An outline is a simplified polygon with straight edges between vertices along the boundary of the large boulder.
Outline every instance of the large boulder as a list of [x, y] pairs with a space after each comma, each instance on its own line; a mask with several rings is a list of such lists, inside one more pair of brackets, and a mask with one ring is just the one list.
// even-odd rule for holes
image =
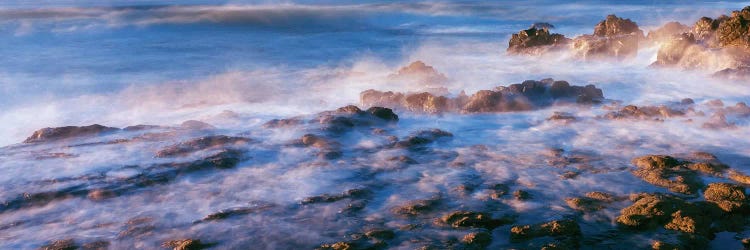
[[565, 48], [571, 40], [560, 34], [550, 33], [549, 29], [554, 26], [548, 24], [546, 25], [534, 24], [529, 29], [523, 30], [513, 35], [509, 41], [509, 45], [506, 51], [510, 54], [521, 54], [538, 55], [548, 51], [561, 49]]
[[652, 42], [658, 42], [670, 40], [674, 35], [679, 35], [690, 31], [691, 28], [688, 26], [675, 21], [669, 22], [658, 28], [654, 30], [649, 31], [646, 37], [647, 41]]
[[119, 131], [119, 128], [108, 127], [97, 124], [93, 125], [85, 126], [70, 126], [51, 128], [44, 128], [36, 131], [23, 142], [26, 143], [30, 143], [47, 142], [87, 136], [94, 136]]
[[644, 39], [643, 31], [639, 29], [637, 24], [629, 19], [623, 19], [613, 15], [609, 15], [606, 19], [602, 21], [595, 26], [593, 35], [585, 35], [577, 37], [573, 39], [573, 47], [577, 56], [583, 59], [602, 59], [607, 58], [622, 59], [634, 57], [637, 54], [639, 41]]
[[409, 85], [409, 89], [415, 91], [424, 91], [436, 94], [443, 94], [447, 93], [447, 89], [444, 87], [449, 81], [448, 77], [438, 71], [433, 67], [419, 60], [417, 60], [401, 68], [393, 74], [389, 75], [389, 80], [408, 83]]

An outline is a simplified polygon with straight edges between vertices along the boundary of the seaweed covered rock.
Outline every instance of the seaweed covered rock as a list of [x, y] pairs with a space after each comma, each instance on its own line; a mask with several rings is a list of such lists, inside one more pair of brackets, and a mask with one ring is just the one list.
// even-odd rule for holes
[[593, 35], [583, 35], [573, 39], [573, 47], [577, 56], [584, 59], [603, 59], [607, 58], [622, 59], [634, 57], [637, 54], [639, 41], [644, 39], [643, 31], [639, 29], [637, 24], [629, 19], [623, 19], [613, 15], [608, 15], [606, 19], [597, 24], [594, 29]]
[[400, 206], [393, 209], [393, 213], [398, 215], [409, 216], [413, 216], [422, 215], [435, 210], [439, 204], [441, 199], [439, 196], [435, 196], [428, 199], [410, 201], [405, 204]]
[[591, 104], [600, 103], [604, 98], [602, 90], [593, 85], [579, 86], [574, 86], [565, 81], [556, 81], [552, 79], [543, 79], [539, 81], [528, 80], [521, 83], [498, 87], [493, 90], [481, 90], [470, 96], [463, 94], [450, 98], [425, 92], [421, 93], [407, 94], [389, 91], [385, 92], [374, 90], [366, 90], [360, 94], [360, 102], [365, 106], [379, 105], [407, 111], [422, 113], [459, 112], [468, 113], [505, 112], [532, 110], [558, 104], [574, 103], [583, 104]]
[[509, 41], [509, 45], [506, 51], [510, 54], [522, 54], [537, 55], [542, 54], [548, 51], [561, 49], [566, 47], [570, 40], [563, 35], [562, 34], [550, 33], [549, 29], [553, 27], [552, 25], [542, 25], [534, 24], [529, 29], [523, 30], [513, 35]]
[[567, 205], [573, 209], [585, 212], [596, 211], [602, 209], [606, 204], [610, 203], [614, 200], [611, 194], [606, 193], [602, 192], [590, 192], [586, 193], [584, 197], [573, 197], [565, 199]]
[[662, 187], [668, 188], [670, 191], [685, 194], [694, 194], [704, 185], [696, 172], [686, 167], [687, 163], [676, 159], [670, 156], [662, 155], [648, 155], [635, 158], [631, 162], [638, 168], [632, 172], [636, 176], [651, 184]]
[[710, 183], [704, 192], [704, 196], [705, 200], [716, 204], [723, 210], [727, 212], [736, 212], [747, 206], [747, 196], [745, 192], [745, 187], [736, 184], [726, 183]]
[[118, 128], [108, 127], [97, 124], [86, 126], [70, 126], [51, 128], [44, 128], [36, 131], [29, 137], [22, 142], [27, 143], [34, 143], [49, 142], [74, 138], [77, 138], [89, 136], [95, 136], [115, 132], [121, 130]]
[[625, 208], [620, 211], [620, 215], [616, 219], [617, 223], [624, 226], [636, 228], [648, 228], [666, 224], [671, 220], [671, 215], [685, 205], [685, 203], [682, 199], [669, 195], [656, 193], [658, 194], [639, 194], [631, 196], [631, 199], [634, 203], [630, 206]]
[[512, 219], [508, 218], [504, 218], [496, 219], [492, 218], [490, 214], [485, 213], [481, 212], [465, 211], [455, 211], [450, 213], [443, 216], [439, 221], [454, 228], [463, 228], [467, 227], [474, 228], [480, 228], [493, 229], [499, 226], [507, 224], [512, 222]]

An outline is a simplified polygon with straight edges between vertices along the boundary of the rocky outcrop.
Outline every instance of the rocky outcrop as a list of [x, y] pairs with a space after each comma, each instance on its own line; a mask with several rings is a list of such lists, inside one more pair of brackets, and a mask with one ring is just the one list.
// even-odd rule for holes
[[417, 60], [404, 67], [400, 68], [397, 72], [388, 76], [388, 79], [392, 81], [405, 82], [409, 84], [409, 89], [420, 91], [423, 91], [435, 94], [444, 94], [448, 92], [444, 85], [449, 82], [448, 77], [438, 71], [433, 67], [421, 61]]
[[233, 146], [244, 145], [251, 142], [251, 139], [242, 137], [236, 137], [221, 135], [213, 135], [211, 136], [201, 137], [169, 146], [160, 150], [156, 154], [157, 157], [170, 157], [183, 156], [197, 151], [209, 149], [214, 149]]
[[454, 228], [480, 228], [493, 229], [499, 226], [511, 223], [513, 220], [510, 218], [501, 218], [497, 219], [493, 218], [489, 214], [481, 212], [465, 211], [455, 211], [450, 213], [443, 216], [440, 220], [441, 223], [448, 225]]
[[716, 74], [719, 76], [732, 75], [734, 69], [741, 73], [743, 67], [747, 66], [750, 61], [750, 5], [739, 11], [732, 12], [730, 17], [723, 15], [717, 18], [703, 17], [696, 21], [692, 28], [662, 44], [657, 55], [657, 59], [653, 66], [667, 66], [688, 69], [699, 69], [715, 71], [729, 69]]
[[552, 79], [544, 79], [539, 81], [528, 80], [518, 84], [512, 84], [508, 86], [500, 86], [492, 90], [481, 90], [471, 96], [467, 96], [463, 93], [453, 98], [438, 96], [428, 93], [406, 94], [397, 92], [370, 90], [365, 91], [360, 94], [360, 102], [365, 106], [382, 106], [419, 113], [435, 113], [450, 112], [473, 113], [502, 112], [524, 111], [547, 107], [552, 105], [564, 103], [592, 104], [601, 102], [604, 98], [602, 91], [593, 85], [581, 86], [573, 86], [565, 81], [556, 81]]
[[585, 35], [577, 37], [573, 39], [573, 48], [577, 57], [584, 59], [605, 59], [609, 58], [620, 59], [624, 59], [633, 57], [637, 54], [639, 42], [644, 39], [643, 31], [639, 29], [637, 24], [629, 19], [623, 19], [613, 15], [609, 15], [606, 19], [597, 24], [592, 35]]
[[507, 49], [507, 53], [512, 54], [516, 54], [539, 55], [549, 51], [565, 49], [571, 40], [560, 34], [550, 33], [549, 29], [553, 27], [552, 25], [548, 24], [544, 25], [538, 24], [534, 24], [529, 29], [523, 30], [513, 35], [509, 41], [509, 45]]
[[36, 131], [23, 142], [26, 143], [34, 143], [49, 142], [74, 138], [77, 138], [89, 136], [95, 136], [115, 132], [121, 130], [118, 128], [108, 127], [97, 124], [86, 126], [70, 126], [51, 128], [44, 128]]

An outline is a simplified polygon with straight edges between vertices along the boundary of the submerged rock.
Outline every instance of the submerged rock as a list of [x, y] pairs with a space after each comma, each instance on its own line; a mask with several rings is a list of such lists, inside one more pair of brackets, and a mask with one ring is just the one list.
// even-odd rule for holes
[[371, 191], [364, 189], [351, 189], [339, 194], [330, 195], [332, 194], [326, 194], [304, 198], [301, 202], [301, 204], [327, 203], [335, 202], [341, 200], [348, 198], [355, 199], [365, 199], [369, 197], [372, 193]]
[[683, 200], [673, 196], [664, 194], [660, 194], [640, 194], [632, 196], [631, 199], [634, 203], [630, 206], [625, 208], [620, 211], [620, 215], [616, 218], [616, 222], [621, 225], [636, 228], [647, 228], [665, 224], [669, 222], [672, 214], [685, 205]]
[[489, 214], [481, 212], [463, 211], [455, 211], [450, 213], [443, 216], [439, 221], [454, 228], [465, 228], [463, 227], [480, 228], [493, 229], [499, 226], [511, 223], [514, 220], [510, 218], [493, 219]]
[[198, 138], [172, 145], [160, 150], [156, 154], [157, 157], [169, 157], [182, 156], [202, 150], [215, 148], [228, 147], [240, 145], [244, 145], [251, 142], [251, 139], [242, 137], [234, 137], [222, 135], [213, 135]]
[[173, 240], [169, 241], [163, 243], [162, 246], [168, 248], [173, 248], [173, 250], [200, 250], [205, 248], [207, 247], [203, 244], [202, 244], [200, 240], [196, 239], [181, 239], [177, 240]]
[[448, 138], [453, 137], [452, 133], [438, 129], [432, 129], [430, 130], [425, 130], [419, 131], [413, 135], [407, 137], [402, 140], [395, 143], [395, 146], [401, 148], [409, 148], [414, 149], [436, 141], [442, 138]]
[[77, 126], [70, 126], [51, 128], [44, 128], [36, 131], [23, 142], [26, 143], [34, 143], [49, 142], [67, 139], [89, 136], [95, 136], [115, 132], [121, 130], [118, 128], [104, 126], [97, 124], [79, 127]]
[[429, 212], [434, 211], [440, 202], [440, 197], [433, 197], [429, 199], [417, 200], [408, 202], [404, 205], [397, 207], [393, 209], [393, 213], [400, 215], [411, 216], [415, 216], [424, 214]]
[[510, 231], [510, 242], [520, 242], [532, 240], [538, 238], [547, 238], [549, 237], [555, 240], [551, 242], [542, 242], [543, 246], [538, 246], [538, 248], [545, 249], [577, 249], [580, 245], [580, 240], [582, 235], [580, 227], [577, 222], [571, 219], [566, 219], [562, 220], [556, 220], [538, 224], [517, 226], [512, 227]]
[[481, 231], [483, 232], [475, 232], [467, 234], [462, 237], [461, 242], [470, 248], [483, 249], [489, 245], [490, 245], [492, 241], [492, 237], [489, 233], [485, 232]]
[[73, 239], [66, 239], [62, 240], [57, 240], [52, 242], [47, 245], [38, 248], [38, 250], [75, 250], [79, 248], [79, 247]]
[[615, 200], [612, 195], [607, 193], [601, 192], [590, 192], [586, 193], [584, 197], [574, 197], [565, 199], [567, 205], [573, 209], [578, 210], [585, 212], [596, 211], [602, 209], [606, 204], [610, 203]]
[[534, 24], [529, 29], [523, 30], [513, 35], [509, 41], [509, 45], [506, 51], [511, 54], [521, 54], [538, 55], [550, 51], [562, 49], [566, 47], [570, 40], [563, 35], [549, 32], [549, 29], [553, 27], [551, 24], [541, 25]]
[[640, 107], [633, 105], [627, 105], [620, 110], [607, 113], [603, 117], [607, 119], [629, 119], [652, 120], [662, 120], [667, 118], [684, 116], [690, 110], [682, 110], [668, 107], [663, 105], [661, 106], [644, 106]]

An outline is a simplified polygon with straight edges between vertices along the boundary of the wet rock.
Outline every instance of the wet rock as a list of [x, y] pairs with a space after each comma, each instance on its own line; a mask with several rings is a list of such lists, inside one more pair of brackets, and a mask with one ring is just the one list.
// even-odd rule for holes
[[712, 76], [719, 78], [731, 80], [746, 80], [750, 78], [750, 67], [744, 66], [739, 66], [735, 68], [728, 68], [715, 72]]
[[177, 240], [173, 240], [169, 241], [163, 243], [162, 246], [166, 248], [173, 248], [173, 250], [200, 250], [205, 248], [204, 244], [202, 244], [200, 240], [196, 239], [181, 239]]
[[357, 199], [364, 199], [370, 196], [372, 193], [371, 191], [364, 189], [351, 189], [339, 194], [326, 194], [304, 198], [301, 202], [301, 204], [327, 203], [335, 202], [341, 200], [348, 198]]
[[670, 195], [655, 193], [657, 194], [642, 194], [632, 195], [631, 199], [634, 203], [630, 206], [625, 208], [620, 211], [620, 215], [616, 218], [616, 222], [621, 225], [634, 228], [648, 228], [666, 224], [671, 220], [671, 215], [681, 209], [686, 204], [683, 200]]
[[567, 171], [563, 173], [560, 176], [561, 179], [574, 179], [580, 175], [580, 173], [578, 172], [571, 171]]
[[716, 37], [718, 41], [718, 46], [723, 47], [733, 47], [750, 48], [750, 34], [747, 33], [750, 28], [750, 6], [748, 6], [739, 11], [734, 11], [731, 16], [719, 24], [716, 30]]
[[111, 190], [95, 189], [88, 192], [87, 198], [94, 201], [99, 201], [110, 198], [115, 197], [117, 194]]
[[35, 143], [48, 142], [90, 136], [95, 136], [119, 131], [119, 128], [108, 127], [97, 124], [94, 125], [77, 127], [78, 126], [71, 126], [51, 128], [44, 128], [36, 131], [23, 142], [25, 143]]
[[380, 107], [372, 107], [366, 110], [366, 112], [376, 117], [386, 121], [398, 121], [398, 115], [395, 114], [392, 109]]
[[566, 112], [559, 112], [555, 111], [551, 116], [547, 118], [547, 120], [554, 121], [566, 121], [564, 122], [574, 121], [577, 119], [573, 114]]
[[[520, 242], [542, 237], [552, 237], [557, 239], [561, 245], [568, 245], [566, 246], [577, 248], [582, 234], [578, 223], [570, 219], [566, 219], [564, 220], [556, 220], [544, 223], [529, 225], [515, 226], [511, 228], [510, 237], [511, 242]], [[547, 249], [558, 249], [556, 248], [549, 248], [549, 245]]]
[[75, 250], [79, 248], [78, 246], [73, 239], [66, 239], [62, 240], [57, 240], [52, 242], [47, 245], [41, 247], [37, 249], [39, 250]]
[[123, 127], [123, 131], [132, 132], [139, 131], [150, 130], [154, 129], [163, 128], [163, 127], [156, 125], [136, 125], [132, 126], [128, 126], [124, 128]]
[[736, 124], [733, 123], [728, 121], [726, 115], [725, 115], [721, 113], [716, 113], [711, 116], [709, 120], [702, 124], [701, 127], [705, 129], [728, 129], [735, 128]]
[[94, 241], [96, 242], [92, 242], [86, 243], [81, 246], [81, 250], [105, 250], [109, 249], [110, 243], [107, 241]]
[[445, 92], [444, 84], [448, 82], [449, 79], [443, 74], [439, 72], [434, 68], [419, 60], [413, 62], [397, 71], [396, 73], [389, 76], [389, 80], [414, 82], [418, 85], [416, 89], [426, 90], [432, 93], [440, 93]]
[[455, 211], [450, 213], [443, 216], [439, 221], [454, 228], [464, 228], [468, 227], [475, 228], [480, 228], [493, 229], [499, 226], [511, 223], [513, 221], [511, 218], [507, 218], [493, 219], [489, 214], [481, 212], [463, 211]]
[[606, 37], [610, 37], [624, 35], [640, 34], [642, 36], [642, 30], [640, 30], [637, 24], [629, 19], [620, 18], [615, 15], [608, 15], [605, 20], [602, 21], [595, 26], [593, 34], [595, 36]]
[[597, 211], [605, 207], [605, 205], [614, 201], [614, 197], [610, 194], [601, 192], [590, 192], [585, 194], [585, 197], [574, 197], [565, 199], [567, 205], [573, 209], [585, 212]]
[[668, 188], [670, 191], [685, 194], [693, 194], [704, 185], [696, 172], [686, 167], [689, 163], [678, 160], [670, 156], [660, 155], [648, 155], [646, 156], [634, 158], [632, 162], [638, 169], [631, 172], [636, 176], [651, 184], [662, 187]]
[[217, 129], [214, 126], [207, 123], [195, 120], [189, 120], [182, 123], [181, 122], [180, 128], [184, 129], [197, 130], [206, 130]]
[[662, 120], [667, 118], [685, 116], [685, 111], [680, 110], [672, 108], [665, 106], [644, 106], [640, 107], [633, 105], [629, 105], [624, 107], [620, 110], [607, 113], [603, 117], [607, 119], [629, 119], [652, 120]]
[[263, 124], [264, 129], [265, 128], [283, 128], [299, 126], [305, 123], [300, 119], [294, 118], [290, 118], [288, 119], [273, 119]]
[[489, 192], [490, 198], [497, 200], [502, 198], [501, 197], [509, 193], [509, 189], [508, 185], [502, 184], [495, 184], [490, 187]]
[[462, 240], [461, 241], [462, 243], [470, 248], [479, 249], [483, 249], [490, 245], [492, 241], [492, 238], [490, 234], [486, 232], [482, 231], [480, 232], [473, 232], [463, 236]]
[[389, 240], [394, 238], [395, 236], [395, 232], [391, 230], [387, 229], [373, 229], [366, 232], [365, 231], [365, 236], [372, 239], [381, 240]]
[[436, 141], [442, 138], [448, 138], [453, 137], [452, 133], [438, 129], [432, 129], [426, 130], [419, 131], [413, 135], [407, 137], [400, 141], [396, 142], [395, 146], [401, 148], [417, 148]]
[[652, 249], [655, 250], [683, 250], [684, 248], [677, 244], [669, 243], [661, 241], [656, 241], [652, 243]]
[[646, 39], [652, 42], [657, 42], [671, 39], [673, 36], [682, 34], [690, 31], [691, 29], [689, 26], [673, 21], [667, 23], [660, 27], [654, 30], [648, 32]]
[[549, 51], [562, 49], [566, 47], [570, 40], [563, 35], [549, 32], [549, 29], [554, 26], [548, 24], [546, 25], [536, 25], [536, 24], [528, 29], [524, 30], [512, 35], [507, 50], [508, 54], [521, 54], [538, 55]]
[[151, 235], [156, 228], [156, 227], [153, 223], [153, 218], [147, 217], [137, 217], [129, 220], [125, 223], [125, 228], [118, 234], [118, 238], [137, 237], [147, 235]]
[[207, 136], [198, 138], [172, 145], [160, 150], [156, 154], [157, 157], [169, 157], [182, 156], [202, 150], [233, 146], [244, 145], [251, 142], [251, 139], [242, 137], [235, 137], [220, 135], [214, 135], [212, 136]]
[[429, 199], [418, 200], [407, 202], [407, 204], [397, 207], [393, 209], [393, 213], [398, 215], [411, 216], [416, 216], [428, 213], [429, 212], [434, 211], [440, 202], [440, 197], [436, 196]]
[[741, 184], [748, 185], [750, 185], [750, 176], [738, 171], [734, 170], [729, 170], [728, 173], [728, 177], [732, 180]]
[[493, 90], [481, 90], [471, 96], [467, 96], [463, 93], [455, 98], [449, 98], [428, 93], [407, 94], [369, 90], [362, 92], [360, 98], [361, 103], [366, 106], [376, 105], [422, 113], [460, 112], [467, 113], [504, 112], [523, 111], [546, 107], [551, 105], [568, 103], [589, 104], [599, 103], [604, 99], [602, 91], [593, 85], [581, 86], [571, 86], [568, 82], [549, 79], [545, 79], [538, 81], [529, 80], [518, 84], [512, 84], [508, 86], [500, 86]]
[[746, 206], [747, 198], [744, 187], [736, 184], [724, 183], [710, 183], [704, 192], [704, 196], [705, 200], [716, 204], [723, 210], [727, 212], [737, 212]]
[[240, 207], [227, 209], [219, 211], [215, 213], [209, 214], [199, 221], [195, 221], [197, 222], [210, 221], [221, 220], [232, 217], [244, 215], [254, 213], [256, 213], [270, 209], [274, 207], [274, 205], [268, 204], [257, 205], [259, 206], [245, 207]]
[[532, 198], [531, 194], [527, 191], [523, 190], [515, 190], [513, 194], [514, 198], [515, 198], [518, 200], [528, 200]]
[[643, 31], [638, 28], [637, 24], [628, 19], [623, 19], [613, 15], [609, 15], [606, 19], [602, 21], [595, 26], [593, 35], [585, 35], [577, 37], [573, 39], [573, 47], [578, 57], [585, 59], [603, 59], [607, 58], [622, 59], [634, 57], [637, 54], [639, 41], [644, 39]]

